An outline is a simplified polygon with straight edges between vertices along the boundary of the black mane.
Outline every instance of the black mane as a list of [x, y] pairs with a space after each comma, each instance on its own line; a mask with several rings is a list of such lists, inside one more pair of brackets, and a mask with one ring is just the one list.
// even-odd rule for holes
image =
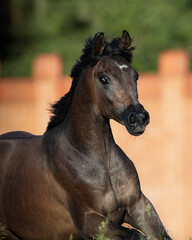
[[86, 42], [85, 46], [83, 50], [83, 53], [72, 69], [71, 74], [72, 79], [73, 79], [70, 91], [57, 102], [51, 106], [51, 111], [52, 115], [49, 122], [47, 127], [47, 131], [55, 127], [61, 123], [65, 118], [67, 114], [70, 107], [75, 90], [79, 77], [83, 69], [84, 69], [89, 66], [94, 66], [103, 56], [107, 56], [109, 55], [113, 56], [118, 55], [124, 57], [130, 64], [132, 61], [132, 56], [133, 58], [132, 52], [134, 49], [134, 47], [131, 47], [128, 52], [119, 47], [121, 38], [116, 38], [111, 41], [107, 39], [105, 39], [105, 46], [104, 50], [102, 54], [96, 57], [93, 53], [94, 45], [97, 38], [97, 36], [101, 33], [97, 33], [94, 37], [95, 38], [89, 38]]

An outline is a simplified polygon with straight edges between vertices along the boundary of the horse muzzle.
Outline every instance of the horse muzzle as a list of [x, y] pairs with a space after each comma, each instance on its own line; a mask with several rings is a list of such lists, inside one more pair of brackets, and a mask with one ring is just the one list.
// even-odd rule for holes
[[149, 114], [144, 108], [141, 104], [136, 104], [138, 105], [133, 105], [129, 106], [125, 112], [124, 117], [123, 117], [125, 125], [128, 131], [131, 135], [138, 136], [144, 133], [146, 126], [149, 124], [150, 120]]

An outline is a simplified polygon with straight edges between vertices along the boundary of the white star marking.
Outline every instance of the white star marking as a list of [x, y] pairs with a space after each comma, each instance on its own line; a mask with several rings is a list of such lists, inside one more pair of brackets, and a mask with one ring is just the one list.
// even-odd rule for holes
[[118, 67], [121, 69], [126, 68], [128, 68], [128, 66], [124, 64], [123, 65], [119, 65], [118, 63]]

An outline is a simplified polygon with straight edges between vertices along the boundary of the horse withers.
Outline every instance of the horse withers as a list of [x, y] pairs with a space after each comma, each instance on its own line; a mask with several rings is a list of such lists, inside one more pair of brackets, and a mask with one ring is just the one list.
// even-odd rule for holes
[[[149, 122], [149, 114], [138, 101], [137, 85], [138, 73], [131, 65], [133, 47], [131, 47], [131, 37], [124, 30], [121, 38], [116, 38], [111, 41], [105, 39], [103, 33], [96, 34], [94, 38], [88, 38], [82, 55], [73, 68], [71, 74], [73, 81], [69, 92], [52, 106], [52, 115], [46, 131], [42, 136], [36, 136], [23, 132], [6, 133], [0, 137], [0, 222], [6, 226], [6, 231], [10, 233], [10, 239], [14, 236], [19, 239], [37, 240], [46, 239], [68, 240], [72, 234], [74, 240], [86, 239], [93, 239], [96, 235], [102, 222], [107, 222], [107, 229], [104, 236], [113, 240], [165, 239], [170, 239], [153, 206], [141, 191], [139, 179], [134, 164], [124, 153], [114, 141], [109, 120], [112, 119], [124, 125], [130, 134], [137, 136], [142, 134]], [[127, 223], [140, 231], [123, 227], [122, 223]]]

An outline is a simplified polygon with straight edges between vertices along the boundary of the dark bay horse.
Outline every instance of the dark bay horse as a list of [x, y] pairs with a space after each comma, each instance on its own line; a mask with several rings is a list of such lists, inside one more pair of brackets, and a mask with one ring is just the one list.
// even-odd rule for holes
[[[46, 131], [43, 136], [35, 136], [29, 133], [21, 132], [12, 132], [1, 135], [0, 140], [0, 222], [6, 226], [7, 238], [11, 239], [46, 240], [68, 240], [72, 234], [74, 240], [86, 239], [93, 239], [98, 232], [99, 227], [104, 220], [108, 219], [106, 236], [112, 240], [151, 239], [166, 240], [170, 239], [154, 208], [150, 202], [141, 192], [139, 179], [133, 163], [116, 144], [113, 138], [109, 120], [113, 119], [125, 126], [130, 134], [137, 136], [142, 134], [149, 121], [149, 114], [138, 101], [137, 85], [138, 73], [131, 65], [133, 47], [131, 47], [131, 40], [128, 32], [124, 31], [121, 38], [116, 38], [111, 41], [105, 39], [103, 33], [96, 34], [94, 38], [87, 40], [83, 53], [72, 70], [71, 75], [73, 79], [70, 91], [56, 103], [52, 107], [52, 115]], [[143, 232], [144, 236], [138, 231], [123, 227], [122, 223], [127, 223]]]

